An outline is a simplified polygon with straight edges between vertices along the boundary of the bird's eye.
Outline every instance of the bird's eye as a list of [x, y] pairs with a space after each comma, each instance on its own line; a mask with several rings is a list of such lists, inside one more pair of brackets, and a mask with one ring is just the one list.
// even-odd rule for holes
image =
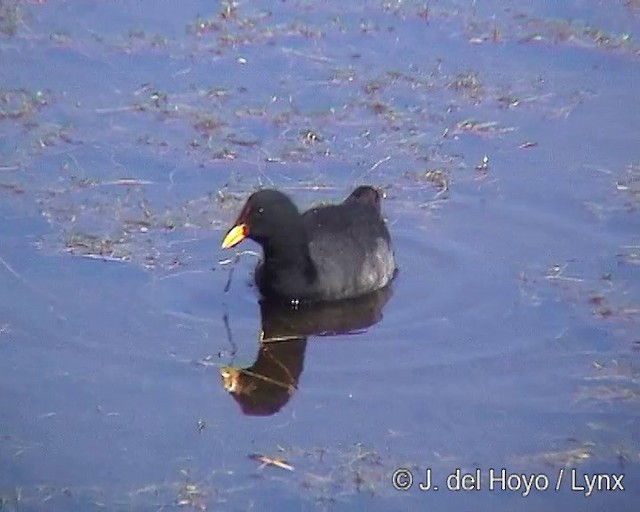
[[263, 207], [259, 207], [257, 213], [259, 214], [257, 215], [262, 215], [264, 213], [264, 209]]

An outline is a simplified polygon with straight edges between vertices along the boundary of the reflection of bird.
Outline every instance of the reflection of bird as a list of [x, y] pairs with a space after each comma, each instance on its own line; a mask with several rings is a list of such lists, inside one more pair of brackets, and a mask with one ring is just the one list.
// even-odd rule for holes
[[261, 341], [268, 342], [293, 339], [308, 336], [326, 336], [340, 334], [351, 334], [361, 332], [365, 330], [382, 319], [382, 309], [392, 295], [392, 287], [387, 287], [354, 299], [307, 304], [294, 308], [285, 303], [263, 299], [260, 303], [262, 324]]
[[250, 196], [233, 226], [226, 235], [222, 244], [223, 249], [232, 247], [248, 237], [261, 244], [265, 259], [256, 270], [256, 281], [264, 297], [282, 298], [294, 301], [324, 301], [356, 297], [384, 287], [390, 282], [395, 272], [395, 260], [389, 233], [380, 212], [380, 194], [370, 186], [360, 186], [343, 203], [316, 207], [301, 214], [289, 197], [279, 191], [264, 189]]
[[279, 411], [288, 401], [297, 388], [299, 378], [303, 369], [306, 339], [300, 338], [283, 342], [268, 344], [260, 344], [256, 362], [249, 368], [224, 367], [220, 368], [220, 372], [225, 390], [233, 396], [246, 415], [271, 415]]
[[262, 330], [256, 362], [247, 368], [226, 366], [219, 369], [223, 385], [225, 389], [241, 407], [244, 414], [251, 415], [270, 415], [279, 411], [290, 399], [296, 391], [303, 369], [307, 336], [323, 336], [361, 332], [381, 320], [383, 307], [391, 296], [393, 290], [390, 286], [361, 297], [348, 300], [304, 304], [295, 309], [280, 301], [261, 300], [260, 305]]

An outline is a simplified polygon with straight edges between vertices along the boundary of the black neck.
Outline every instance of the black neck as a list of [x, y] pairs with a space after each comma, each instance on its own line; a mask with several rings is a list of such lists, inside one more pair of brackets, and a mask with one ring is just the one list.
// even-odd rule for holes
[[278, 266], [284, 269], [293, 267], [304, 268], [310, 260], [309, 249], [306, 239], [294, 236], [272, 238], [262, 244], [264, 253], [265, 263], [269, 268], [278, 261]]

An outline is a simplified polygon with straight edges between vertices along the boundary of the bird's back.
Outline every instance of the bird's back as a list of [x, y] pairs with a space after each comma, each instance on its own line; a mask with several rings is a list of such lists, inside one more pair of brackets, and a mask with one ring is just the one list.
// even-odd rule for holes
[[392, 279], [395, 269], [395, 262], [388, 231], [379, 211], [379, 203], [353, 199], [351, 195], [343, 204], [324, 206], [311, 209], [303, 214], [303, 220], [308, 237], [310, 255], [317, 271], [315, 292], [324, 299], [340, 297], [345, 298], [363, 294], [383, 287]]

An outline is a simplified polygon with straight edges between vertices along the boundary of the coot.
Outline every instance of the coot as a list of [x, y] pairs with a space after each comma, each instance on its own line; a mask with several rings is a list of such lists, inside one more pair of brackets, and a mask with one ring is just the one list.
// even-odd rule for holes
[[351, 298], [385, 287], [393, 278], [396, 267], [390, 236], [381, 214], [381, 197], [377, 190], [369, 186], [359, 186], [340, 204], [319, 206], [301, 214], [290, 198], [281, 192], [269, 189], [260, 190], [249, 197], [234, 225], [223, 239], [222, 248], [231, 248], [247, 237], [262, 245], [264, 258], [256, 270], [256, 282], [263, 296], [294, 301], [324, 301]]

